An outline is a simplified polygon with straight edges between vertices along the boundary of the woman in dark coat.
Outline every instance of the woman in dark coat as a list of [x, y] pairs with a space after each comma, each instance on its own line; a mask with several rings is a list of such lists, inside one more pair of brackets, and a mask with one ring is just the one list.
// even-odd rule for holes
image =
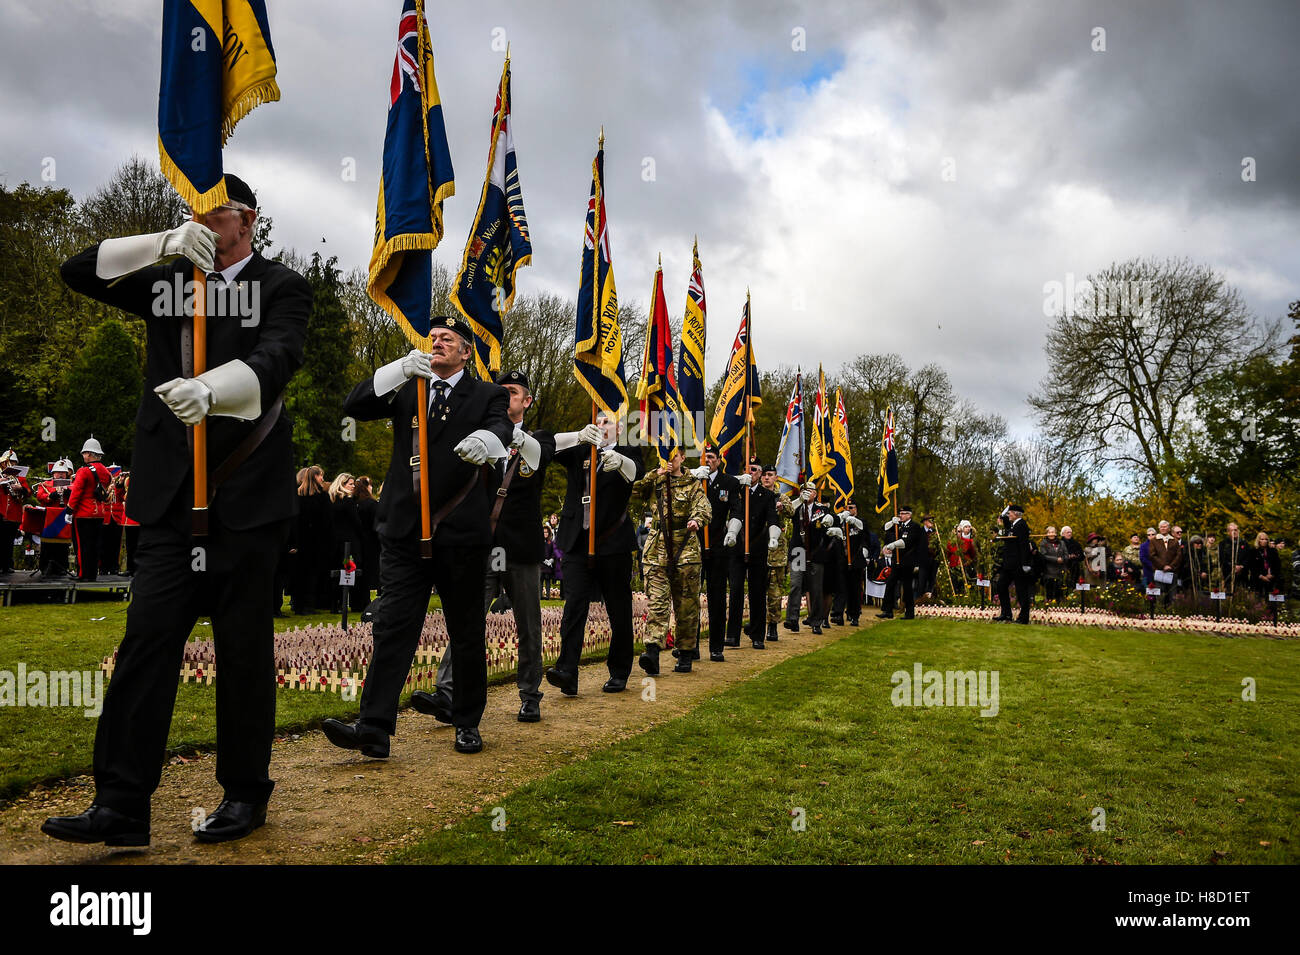
[[378, 503], [374, 496], [371, 479], [367, 476], [361, 476], [356, 479], [355, 497], [360, 521], [362, 538], [360, 556], [357, 561], [359, 567], [357, 590], [369, 603], [370, 592], [379, 588], [379, 559], [380, 545], [375, 523], [378, 507]]
[[1275, 547], [1270, 545], [1268, 535], [1261, 531], [1257, 536], [1255, 550], [1247, 557], [1248, 563], [1247, 570], [1252, 587], [1260, 597], [1266, 599], [1268, 594], [1281, 589], [1282, 584], [1280, 555]]
[[[343, 568], [343, 552], [346, 545], [354, 563], [360, 565], [363, 547], [363, 531], [357, 501], [354, 495], [355, 487], [355, 476], [342, 471], [329, 486], [331, 524], [333, 531], [333, 549], [329, 563], [334, 594], [331, 605], [336, 612], [342, 609], [340, 605], [341, 592], [335, 570]], [[362, 611], [368, 601], [368, 595], [363, 595], [358, 587], [350, 587], [349, 592], [349, 603], [352, 610]]]
[[321, 467], [311, 466], [298, 471], [299, 510], [292, 524], [290, 542], [290, 597], [292, 612], [299, 614], [313, 614], [319, 607], [329, 605], [325, 591], [332, 538], [329, 498], [326, 493]]

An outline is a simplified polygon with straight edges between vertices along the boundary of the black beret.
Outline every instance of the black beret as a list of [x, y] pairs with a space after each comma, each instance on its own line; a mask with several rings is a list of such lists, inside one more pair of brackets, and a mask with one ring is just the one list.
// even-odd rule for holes
[[910, 505], [900, 505], [897, 509], [899, 513], [908, 512], [906, 513], [911, 513], [913, 509]]
[[705, 443], [704, 452], [705, 454], [711, 453], [715, 455], [721, 456], [721, 453], [716, 444], [711, 442]]
[[519, 385], [527, 391], [530, 391], [530, 385], [527, 377], [523, 372], [516, 370], [506, 372], [502, 372], [497, 375], [494, 383], [503, 386], [509, 384]]
[[448, 328], [454, 331], [472, 345], [474, 341], [473, 333], [466, 321], [459, 317], [435, 316], [431, 322], [430, 335], [435, 328]]
[[1007, 511], [1014, 511], [1019, 513], [1023, 513], [1024, 509], [1021, 505], [1017, 504], [1011, 504], [1007, 506]]
[[749, 466], [756, 466], [762, 469], [762, 463], [760, 458], [756, 455], [752, 455], [749, 460]]
[[243, 204], [253, 209], [258, 208], [255, 195], [251, 188], [240, 178], [232, 174], [226, 173], [224, 178], [227, 194], [229, 199]]

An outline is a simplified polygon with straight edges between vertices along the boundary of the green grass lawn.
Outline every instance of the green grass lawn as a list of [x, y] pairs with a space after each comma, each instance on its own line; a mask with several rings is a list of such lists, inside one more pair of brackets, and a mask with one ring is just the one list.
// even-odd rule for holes
[[[505, 798], [506, 829], [493, 831], [492, 807], [400, 853], [398, 862], [704, 863], [1115, 862], [1119, 863], [1296, 862], [1300, 793], [1294, 770], [1300, 759], [1300, 645], [1274, 641], [1058, 627], [891, 621], [774, 668], [708, 701], [684, 717], [600, 751]], [[981, 718], [976, 708], [893, 706], [891, 674], [918, 662], [928, 669], [999, 670], [999, 715]], [[1242, 701], [1243, 677], [1257, 682], [1257, 702]], [[1092, 830], [1094, 806], [1105, 810], [1105, 831]]]
[[[21, 605], [0, 609], [0, 670], [16, 673], [20, 661], [30, 670], [95, 670], [120, 642], [125, 627], [126, 603], [95, 601], [76, 604]], [[0, 707], [0, 799], [10, 798], [37, 783], [89, 772], [97, 719], [85, 717], [83, 709], [70, 707], [19, 708]], [[180, 684], [169, 739], [169, 753], [185, 753], [215, 745], [215, 687]], [[343, 701], [337, 694], [283, 689], [277, 696], [277, 729], [285, 733], [316, 726], [326, 717], [355, 718], [358, 701]], [[339, 615], [317, 614], [275, 619], [277, 631], [324, 622], [338, 623]], [[198, 625], [193, 637], [210, 639], [211, 627]], [[441, 608], [436, 596], [430, 602], [431, 609]], [[543, 601], [548, 605], [559, 605], [560, 601]], [[359, 617], [350, 613], [350, 623]], [[508, 674], [497, 679], [514, 679]]]

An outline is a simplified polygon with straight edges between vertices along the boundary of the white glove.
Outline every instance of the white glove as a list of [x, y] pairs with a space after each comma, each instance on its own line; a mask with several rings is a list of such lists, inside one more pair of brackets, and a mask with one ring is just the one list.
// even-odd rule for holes
[[212, 394], [207, 414], [233, 417], [243, 420], [253, 420], [261, 415], [261, 389], [260, 382], [252, 368], [241, 360], [235, 359], [197, 376], [196, 380], [207, 386]]
[[375, 373], [372, 380], [373, 390], [378, 397], [394, 391], [410, 378], [417, 377], [431, 379], [433, 375], [429, 355], [413, 348], [408, 354], [379, 368]]
[[736, 479], [739, 484], [746, 487], [750, 486], [752, 482], [751, 476], [747, 473], [736, 476]]
[[857, 531], [862, 530], [863, 526], [862, 522], [858, 518], [851, 516], [846, 516], [844, 519], [844, 523], [849, 526], [852, 530]]
[[197, 379], [175, 378], [158, 386], [154, 390], [178, 419], [188, 426], [193, 426], [205, 417], [212, 403], [212, 391], [204, 382]]
[[548, 558], [543, 561], [544, 565], [549, 568], [553, 566], [554, 562], [553, 558]]
[[774, 550], [778, 548], [780, 541], [780, 529], [776, 527], [769, 527], [769, 549]]
[[623, 478], [630, 483], [635, 479], [635, 462], [611, 448], [600, 451], [599, 464], [600, 469], [604, 471], [618, 471]]
[[844, 533], [842, 529], [837, 527], [832, 527], [827, 530], [827, 536], [842, 540], [844, 536]]
[[577, 446], [581, 442], [585, 442], [598, 448], [604, 438], [599, 428], [593, 424], [588, 424], [578, 431], [564, 432], [555, 434], [556, 451], [563, 451]]
[[743, 525], [741, 520], [737, 518], [733, 518], [728, 521], [727, 530], [723, 544], [728, 547], [733, 546], [737, 543], [738, 535], [741, 530]]
[[1022, 565], [1022, 572], [1027, 573], [1031, 572], [1031, 565]]
[[599, 447], [604, 439], [604, 434], [601, 428], [594, 424], [587, 424], [578, 433], [578, 441]]
[[521, 428], [515, 431], [509, 446], [518, 450], [521, 458], [529, 468], [536, 470], [540, 463], [541, 451], [541, 445], [536, 439]]
[[882, 549], [886, 551], [891, 551], [899, 549], [905, 546], [906, 542], [903, 538], [884, 545]]
[[833, 528], [835, 524], [835, 520], [834, 516], [830, 514], [826, 514], [819, 519], [819, 523], [826, 528]]
[[689, 472], [692, 477], [698, 480], [707, 479], [710, 475], [710, 470], [706, 465], [702, 465]]
[[885, 523], [884, 527], [886, 530], [899, 524], [899, 520], [897, 516], [895, 516]]
[[812, 501], [815, 493], [811, 490], [805, 489], [800, 492], [800, 499], [806, 503]]
[[488, 449], [486, 443], [480, 438], [475, 435], [471, 434], [459, 442], [452, 450], [467, 463], [478, 466], [486, 463], [488, 456]]
[[1002, 510], [999, 516], [1004, 517], [1008, 516], [1009, 512], [1009, 505]]
[[869, 556], [867, 548], [863, 547], [861, 550], [861, 554], [864, 560], [869, 560]]
[[166, 258], [183, 255], [204, 272], [213, 271], [218, 234], [198, 222], [189, 221], [174, 229], [158, 233], [104, 240], [100, 245], [96, 259], [96, 275], [102, 279], [116, 279]]

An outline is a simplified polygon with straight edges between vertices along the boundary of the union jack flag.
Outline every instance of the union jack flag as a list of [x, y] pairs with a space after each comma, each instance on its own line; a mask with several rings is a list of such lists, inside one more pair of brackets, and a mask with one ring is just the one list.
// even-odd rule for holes
[[390, 86], [390, 107], [396, 103], [408, 80], [410, 89], [417, 93], [421, 92], [418, 63], [420, 31], [419, 16], [415, 7], [411, 6], [402, 13], [399, 23], [398, 40]]
[[880, 513], [890, 506], [890, 494], [896, 491], [899, 485], [897, 459], [895, 451], [894, 414], [891, 407], [887, 409], [882, 441], [880, 463], [878, 478], [878, 493], [875, 511]]

